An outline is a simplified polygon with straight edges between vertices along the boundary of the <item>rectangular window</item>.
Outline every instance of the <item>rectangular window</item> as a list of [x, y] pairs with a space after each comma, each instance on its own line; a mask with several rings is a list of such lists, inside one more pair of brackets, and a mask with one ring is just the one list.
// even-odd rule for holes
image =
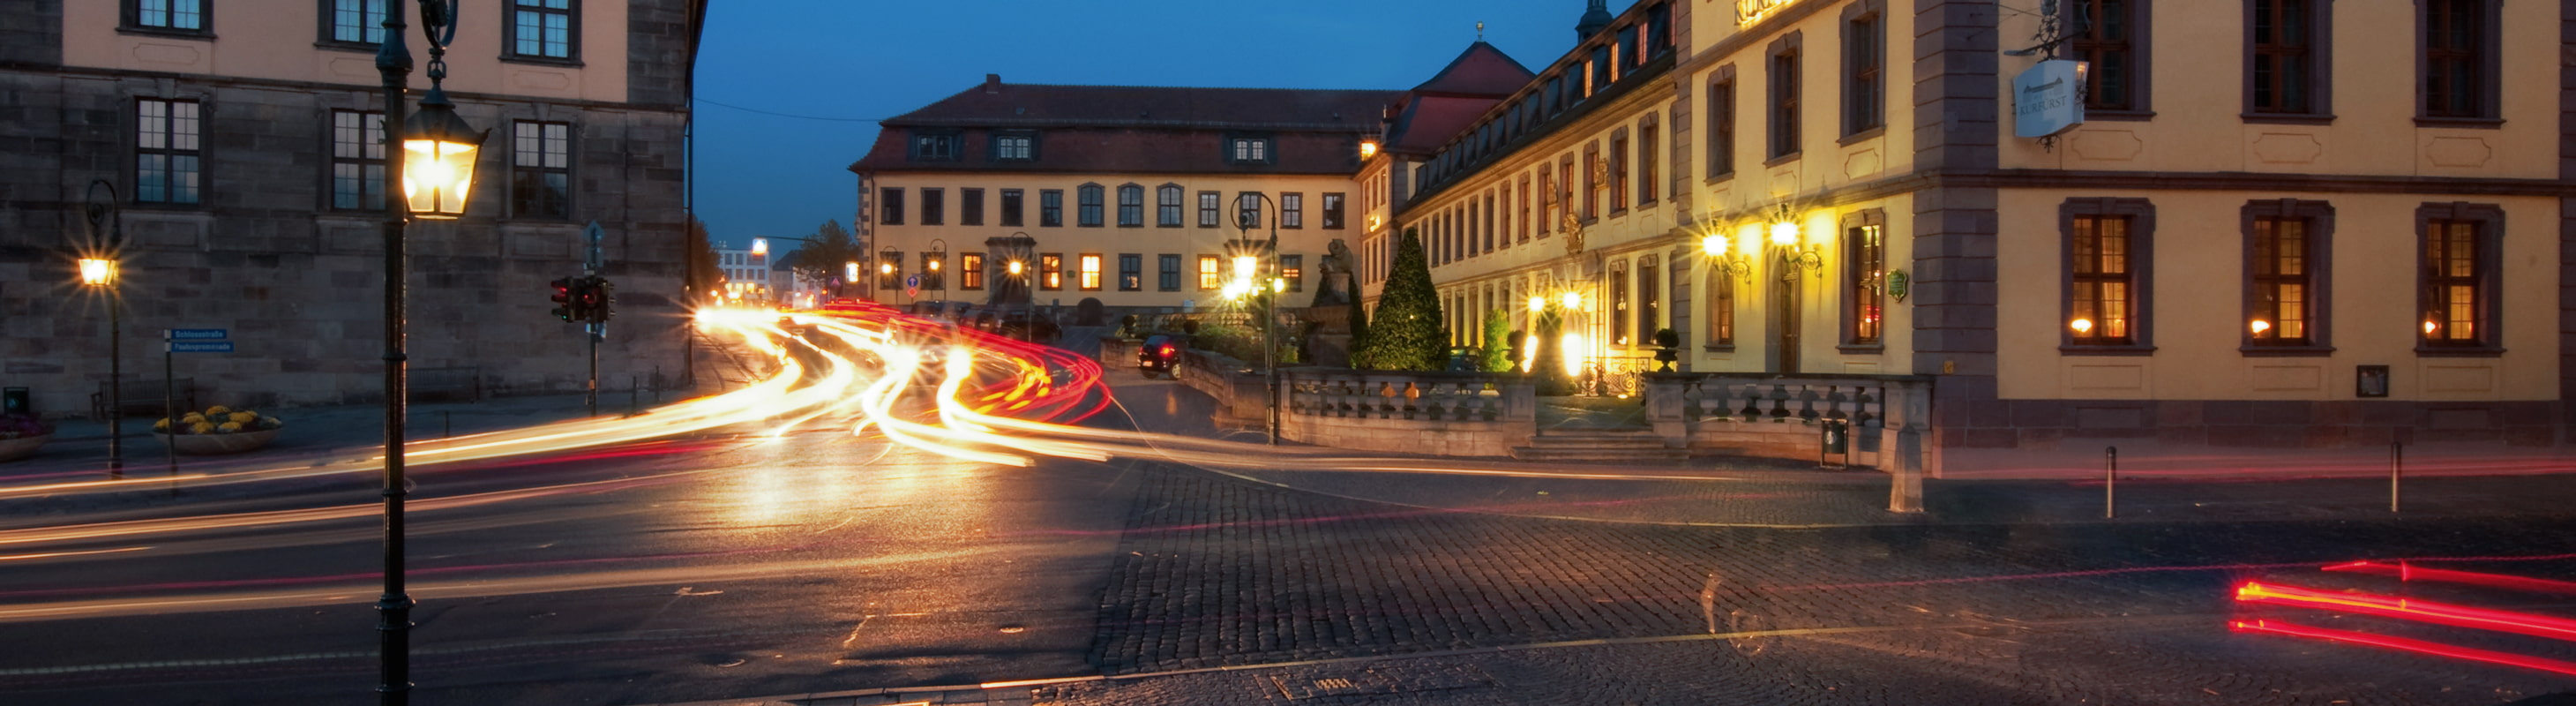
[[1711, 267], [1704, 279], [1709, 283], [1709, 321], [1707, 346], [1731, 348], [1734, 344], [1736, 317], [1735, 278], [1728, 275], [1723, 268]]
[[1518, 233], [1518, 242], [1526, 243], [1530, 241], [1534, 224], [1531, 219], [1532, 204], [1531, 199], [1531, 183], [1528, 175], [1523, 175], [1520, 179], [1516, 201], [1520, 226]]
[[1598, 142], [1588, 145], [1583, 157], [1582, 193], [1580, 197], [1580, 216], [1588, 223], [1599, 216], [1600, 198], [1607, 170], [1598, 152]]
[[2327, 112], [2319, 96], [2324, 82], [2321, 43], [2325, 33], [2322, 14], [2315, 12], [2314, 0], [2249, 0], [2252, 17], [2249, 30], [2248, 113], [2311, 115]]
[[1545, 238], [1557, 225], [1558, 192], [1553, 185], [1551, 171], [1544, 164], [1538, 170], [1537, 190], [1540, 201], [1538, 208], [1540, 219], [1538, 226], [1538, 237]]
[[1605, 285], [1608, 292], [1607, 312], [1610, 346], [1631, 346], [1636, 342], [1630, 335], [1631, 314], [1630, 293], [1630, 283], [1627, 270], [1622, 266], [1612, 270]]
[[1856, 225], [1846, 228], [1845, 241], [1847, 270], [1845, 274], [1850, 291], [1845, 340], [1846, 345], [1877, 345], [1882, 343], [1884, 302], [1885, 248], [1882, 225], [1873, 224]]
[[1024, 193], [1022, 189], [1002, 189], [1000, 199], [1000, 225], [1008, 227], [1022, 227], [1024, 222]]
[[1078, 226], [1083, 227], [1098, 227], [1103, 226], [1105, 189], [1097, 185], [1084, 185], [1078, 188], [1079, 201], [1078, 208]]
[[1651, 121], [1639, 126], [1638, 131], [1637, 165], [1638, 173], [1637, 202], [1640, 206], [1658, 201], [1657, 170], [1657, 125]]
[[900, 225], [904, 223], [905, 197], [903, 188], [882, 188], [879, 205], [879, 224], [884, 225]]
[[1229, 142], [1229, 161], [1238, 164], [1267, 164], [1272, 160], [1271, 140], [1267, 138], [1231, 138]]
[[961, 193], [961, 225], [984, 225], [984, 188], [962, 188]]
[[1004, 134], [993, 137], [993, 159], [1001, 161], [1027, 161], [1033, 159], [1034, 149], [1034, 137], [1029, 135], [1011, 134]]
[[1656, 268], [1657, 259], [1651, 255], [1640, 259], [1637, 271], [1638, 303], [1636, 310], [1636, 329], [1639, 333], [1640, 345], [1655, 345], [1654, 335], [1660, 327], [1660, 297], [1658, 272]]
[[512, 14], [510, 44], [512, 57], [529, 58], [569, 59], [575, 56], [574, 31], [575, 10], [571, 0], [512, 0]]
[[953, 161], [959, 156], [958, 143], [960, 139], [956, 134], [929, 134], [914, 136], [911, 158], [916, 160], [937, 161]]
[[1610, 208], [1615, 212], [1624, 211], [1629, 207], [1629, 137], [1622, 131], [1613, 135], [1611, 142], [1608, 168], [1609, 172], [1609, 198]]
[[385, 208], [384, 141], [382, 113], [341, 110], [331, 112], [332, 122], [332, 209], [381, 211]]
[[1280, 227], [1288, 229], [1301, 229], [1303, 212], [1302, 193], [1283, 193], [1279, 195], [1280, 209]]
[[139, 203], [196, 204], [201, 202], [201, 182], [202, 160], [200, 104], [193, 100], [168, 100], [144, 98], [136, 101], [137, 131], [136, 151], [137, 159], [135, 201]]
[[1039, 255], [1039, 267], [1040, 289], [1051, 291], [1060, 290], [1064, 287], [1063, 257], [1062, 253], [1044, 253]]
[[960, 254], [961, 289], [983, 291], [985, 270], [984, 263], [985, 257], [983, 253], [970, 253]]
[[1303, 292], [1303, 274], [1302, 255], [1281, 255], [1279, 258], [1280, 276], [1285, 281], [1288, 292]]
[[1157, 188], [1157, 227], [1179, 227], [1183, 225], [1183, 188], [1168, 184]]
[[1177, 254], [1159, 254], [1158, 259], [1158, 290], [1167, 292], [1180, 291], [1182, 287], [1182, 257]]
[[1881, 16], [1873, 13], [1850, 19], [1845, 25], [1845, 82], [1843, 135], [1851, 135], [1882, 127], [1884, 123], [1884, 83], [1885, 43]]
[[[2419, 217], [2423, 225], [2419, 234], [2423, 247], [2420, 275], [2422, 311], [2420, 317], [2421, 344], [2427, 348], [2492, 348], [2498, 343], [2493, 327], [2495, 262], [2491, 220], [2451, 217]], [[2424, 209], [2440, 216], [2459, 216], [2449, 204], [2433, 204]]]
[[1222, 287], [1220, 264], [1218, 256], [1212, 255], [1198, 255], [1198, 290], [1216, 290]]
[[1220, 227], [1221, 196], [1219, 192], [1213, 191], [1200, 191], [1198, 195], [1199, 227], [1208, 228]]
[[129, 26], [169, 30], [202, 31], [206, 29], [206, 13], [201, 0], [127, 0], [126, 11]]
[[2116, 202], [2140, 200], [2113, 200], [2114, 206], [2095, 206], [2104, 199], [2071, 200], [2067, 207], [2070, 267], [2068, 343], [2079, 346], [2131, 346], [2144, 342], [2137, 325], [2142, 321], [2141, 265], [2146, 264], [2138, 240], [2141, 217], [2135, 208], [2119, 208]]
[[1143, 227], [1143, 187], [1131, 184], [1120, 187], [1118, 193], [1119, 202], [1118, 209], [1118, 218], [1120, 227]]
[[1119, 260], [1118, 291], [1138, 291], [1142, 290], [1141, 279], [1141, 254], [1119, 254]]
[[1791, 44], [1770, 54], [1768, 79], [1770, 91], [1769, 157], [1775, 159], [1801, 152], [1799, 94], [1799, 47]]
[[2251, 265], [2254, 291], [2248, 316], [2250, 338], [2256, 345], [2308, 345], [2313, 307], [2312, 271], [2306, 220], [2291, 218], [2263, 217], [2255, 219], [2251, 245], [2253, 252]]
[[520, 218], [569, 218], [570, 123], [524, 121], [514, 123], [514, 153], [512, 177], [512, 216]]
[[920, 225], [944, 225], [944, 196], [945, 190], [940, 188], [922, 188], [921, 193], [921, 216]]
[[1322, 194], [1322, 228], [1330, 230], [1345, 229], [1345, 195], [1341, 193], [1328, 193]]
[[1099, 291], [1102, 287], [1102, 255], [1093, 253], [1078, 254], [1078, 288], [1082, 291]]
[[2075, 14], [2070, 46], [2073, 59], [2088, 62], [2086, 106], [2088, 110], [2117, 111], [2141, 111], [2146, 109], [2143, 101], [2144, 75], [2143, 56], [2138, 39], [2143, 29], [2144, 13], [2135, 12], [2132, 0], [2075, 0], [2072, 9]]
[[381, 44], [383, 39], [381, 23], [384, 19], [386, 0], [329, 0], [328, 27], [324, 38], [328, 41], [363, 44]]
[[2449, 118], [2494, 118], [2491, 80], [2494, 72], [2489, 58], [2494, 56], [2494, 42], [2490, 37], [2491, 9], [2495, 0], [2419, 0], [2422, 8], [2421, 46], [2421, 114], [2426, 117]]
[[1735, 134], [1735, 82], [1730, 79], [1712, 84], [1709, 101], [1710, 139], [1709, 156], [1709, 174], [1712, 178], [1734, 174]]
[[1262, 226], [1262, 198], [1260, 192], [1241, 192], [1238, 196], [1237, 208], [1238, 212], [1237, 222], [1239, 228], [1244, 229], [1256, 228]]
[[1041, 227], [1059, 227], [1063, 226], [1062, 211], [1062, 190], [1049, 189], [1041, 191], [1040, 220]]

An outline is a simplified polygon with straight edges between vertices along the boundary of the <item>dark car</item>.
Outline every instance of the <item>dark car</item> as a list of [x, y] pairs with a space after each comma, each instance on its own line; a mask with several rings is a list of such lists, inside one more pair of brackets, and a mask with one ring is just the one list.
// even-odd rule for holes
[[1158, 376], [1172, 377], [1180, 356], [1180, 345], [1177, 338], [1167, 335], [1158, 334], [1146, 337], [1138, 350], [1138, 360], [1139, 372], [1148, 379]]

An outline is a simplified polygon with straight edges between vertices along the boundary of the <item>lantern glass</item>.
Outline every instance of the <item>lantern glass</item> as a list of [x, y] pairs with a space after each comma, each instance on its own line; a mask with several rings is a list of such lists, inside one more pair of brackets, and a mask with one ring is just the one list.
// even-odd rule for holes
[[404, 179], [403, 186], [409, 209], [416, 217], [430, 219], [452, 219], [461, 216], [465, 209], [479, 153], [479, 137], [477, 142], [453, 141], [447, 137], [405, 139]]
[[81, 281], [84, 285], [101, 286], [114, 284], [117, 276], [117, 266], [113, 260], [98, 258], [83, 258], [78, 261]]

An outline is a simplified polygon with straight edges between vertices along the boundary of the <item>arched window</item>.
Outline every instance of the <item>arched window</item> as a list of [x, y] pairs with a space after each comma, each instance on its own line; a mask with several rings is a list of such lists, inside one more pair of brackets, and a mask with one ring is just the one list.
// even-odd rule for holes
[[1118, 197], [1118, 219], [1120, 227], [1141, 227], [1143, 223], [1143, 189], [1135, 183], [1119, 186]]

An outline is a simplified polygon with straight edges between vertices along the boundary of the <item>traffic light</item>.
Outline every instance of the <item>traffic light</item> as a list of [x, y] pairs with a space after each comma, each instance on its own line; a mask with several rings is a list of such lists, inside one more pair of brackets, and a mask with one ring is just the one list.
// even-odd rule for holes
[[605, 277], [592, 276], [584, 279], [583, 296], [583, 311], [586, 321], [603, 324], [613, 317], [613, 286]]
[[575, 278], [557, 278], [550, 283], [553, 290], [551, 301], [556, 304], [551, 313], [563, 321], [571, 322], [581, 318], [578, 301], [573, 290], [576, 283]]

